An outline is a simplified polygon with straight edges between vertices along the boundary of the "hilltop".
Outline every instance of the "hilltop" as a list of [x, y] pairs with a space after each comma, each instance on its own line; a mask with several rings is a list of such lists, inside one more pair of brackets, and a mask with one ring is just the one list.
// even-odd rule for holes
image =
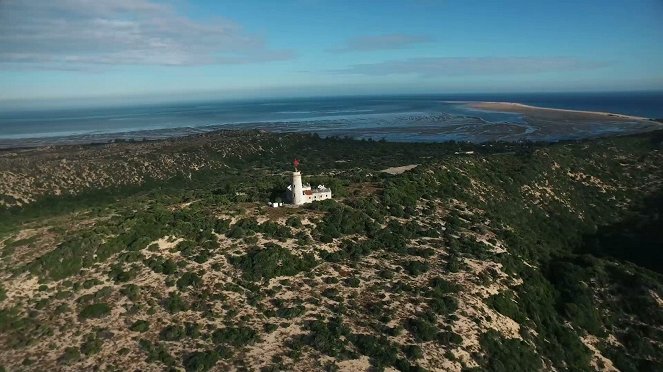
[[[10, 370], [78, 369], [203, 370], [211, 369], [290, 370], [361, 370], [391, 368], [402, 370], [662, 370], [663, 278], [656, 250], [663, 244], [659, 229], [663, 198], [663, 132], [562, 143], [411, 144], [364, 141], [306, 135], [227, 131], [164, 141], [10, 150], [0, 153], [0, 192], [2, 200], [0, 235], [0, 365]], [[267, 208], [266, 201], [280, 194], [288, 181], [288, 164], [297, 156], [306, 179], [332, 187], [335, 199], [300, 208]]]

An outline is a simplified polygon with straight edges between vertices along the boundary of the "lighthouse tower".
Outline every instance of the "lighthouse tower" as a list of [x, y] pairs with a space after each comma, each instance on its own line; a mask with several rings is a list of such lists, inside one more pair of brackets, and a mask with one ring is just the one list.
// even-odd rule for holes
[[300, 205], [305, 203], [304, 193], [301, 176], [301, 172], [298, 169], [299, 164], [299, 160], [295, 159], [293, 162], [294, 168], [291, 187], [292, 196], [291, 200], [294, 205]]
[[294, 170], [292, 177], [292, 196], [293, 194], [292, 201], [294, 205], [300, 205], [305, 203], [301, 176], [301, 172]]
[[332, 198], [332, 194], [331, 189], [326, 187], [323, 185], [319, 185], [315, 188], [312, 188], [310, 184], [303, 184], [301, 172], [298, 169], [299, 162], [296, 158], [293, 163], [295, 168], [292, 175], [292, 184], [287, 187], [286, 194], [290, 202], [294, 205], [300, 205]]

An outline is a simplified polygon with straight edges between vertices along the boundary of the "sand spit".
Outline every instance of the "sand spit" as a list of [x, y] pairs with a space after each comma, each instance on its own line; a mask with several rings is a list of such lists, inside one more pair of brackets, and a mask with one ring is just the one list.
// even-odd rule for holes
[[619, 121], [650, 121], [649, 118], [627, 115], [605, 112], [562, 109], [540, 107], [510, 102], [469, 102], [465, 105], [470, 108], [489, 111], [513, 112], [523, 114], [531, 117], [552, 120], [571, 120], [594, 121], [598, 120]]

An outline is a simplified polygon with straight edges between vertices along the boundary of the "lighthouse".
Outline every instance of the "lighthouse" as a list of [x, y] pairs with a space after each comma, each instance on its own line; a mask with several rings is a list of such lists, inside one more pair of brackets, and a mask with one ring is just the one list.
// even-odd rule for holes
[[304, 193], [301, 176], [301, 171], [295, 170], [292, 175], [292, 203], [296, 205], [300, 205], [305, 203], [304, 198]]
[[323, 185], [319, 185], [313, 189], [309, 184], [302, 184], [302, 175], [298, 168], [299, 164], [299, 160], [295, 159], [293, 163], [295, 168], [292, 174], [292, 184], [287, 187], [287, 196], [290, 202], [295, 205], [300, 205], [313, 202], [314, 201], [319, 201], [332, 198], [331, 189], [326, 187]]

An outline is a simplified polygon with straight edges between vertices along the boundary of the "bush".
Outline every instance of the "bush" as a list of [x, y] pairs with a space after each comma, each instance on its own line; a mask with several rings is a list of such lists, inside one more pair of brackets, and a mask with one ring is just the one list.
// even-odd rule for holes
[[176, 312], [187, 310], [188, 307], [185, 301], [181, 297], [180, 295], [175, 292], [171, 292], [168, 297], [164, 302], [164, 306], [168, 312], [173, 313], [178, 313]]
[[438, 331], [437, 326], [428, 320], [420, 318], [411, 318], [406, 322], [406, 327], [417, 341], [431, 341], [435, 339], [437, 335]]
[[58, 359], [59, 363], [64, 364], [69, 364], [78, 361], [80, 358], [80, 353], [78, 349], [74, 347], [67, 347], [64, 352], [62, 356]]
[[263, 328], [264, 328], [265, 332], [270, 333], [271, 333], [278, 329], [278, 325], [276, 324], [270, 323], [266, 323]]
[[163, 344], [159, 344], [153, 345], [150, 341], [142, 338], [139, 342], [139, 347], [147, 353], [147, 361], [151, 362], [155, 361], [159, 361], [168, 366], [172, 366], [176, 363], [174, 359]]
[[137, 332], [146, 332], [149, 328], [149, 322], [145, 320], [138, 320], [131, 325], [129, 329], [132, 331]]
[[526, 371], [532, 371], [541, 370], [542, 365], [541, 360], [534, 350], [522, 340], [514, 339], [504, 339], [495, 331], [491, 330], [481, 336], [480, 341], [481, 346], [484, 356], [481, 361], [481, 366], [492, 371], [503, 371], [508, 372], [521, 370]]
[[401, 265], [410, 276], [417, 276], [429, 270], [429, 265], [425, 262], [418, 261], [412, 260], [414, 261], [406, 261], [401, 263]]
[[212, 334], [212, 342], [219, 344], [228, 344], [234, 346], [242, 346], [254, 342], [258, 339], [258, 335], [256, 331], [249, 327], [243, 326], [239, 326], [237, 327], [227, 327], [215, 330]]
[[190, 353], [185, 356], [183, 362], [184, 367], [186, 371], [199, 372], [206, 371], [212, 368], [217, 362], [220, 356], [214, 351], [199, 351]]
[[284, 248], [272, 243], [266, 243], [264, 249], [254, 248], [242, 256], [235, 256], [230, 259], [231, 263], [243, 271], [244, 276], [248, 279], [252, 280], [269, 279], [278, 276], [291, 276], [303, 271], [309, 270], [317, 264], [316, 260], [312, 254], [305, 254], [301, 257], [294, 255]]
[[350, 338], [352, 342], [357, 348], [359, 352], [370, 357], [371, 359], [371, 364], [379, 368], [385, 366], [394, 365], [397, 361], [398, 349], [387, 339], [383, 337], [379, 338], [375, 336], [366, 334], [353, 334]]
[[177, 341], [181, 339], [185, 335], [185, 331], [183, 327], [175, 325], [170, 325], [163, 328], [159, 334], [161, 339], [167, 341]]
[[451, 331], [444, 332], [444, 331], [437, 334], [436, 338], [439, 343], [443, 345], [458, 345], [462, 343], [462, 337], [458, 334]]
[[520, 311], [519, 307], [514, 298], [514, 293], [511, 291], [504, 291], [506, 292], [499, 293], [492, 296], [487, 299], [486, 303], [491, 307], [501, 314], [506, 316], [520, 323], [522, 323], [525, 319], [524, 315]]
[[286, 225], [291, 227], [298, 228], [302, 226], [302, 222], [300, 217], [298, 216], [290, 216], [286, 221]]
[[80, 352], [86, 355], [90, 355], [95, 354], [101, 351], [102, 346], [103, 342], [93, 334], [86, 335], [86, 337], [80, 348]]
[[406, 345], [403, 350], [408, 359], [416, 360], [417, 359], [422, 358], [423, 354], [422, 348], [415, 344], [409, 344], [411, 345]]
[[97, 303], [95, 304], [89, 305], [83, 308], [79, 314], [80, 319], [98, 318], [105, 317], [111, 312], [111, 308], [105, 303]]
[[186, 287], [192, 286], [196, 287], [202, 284], [202, 280], [197, 274], [189, 272], [185, 272], [176, 282], [178, 289], [182, 290], [188, 288]]
[[346, 352], [347, 341], [342, 336], [349, 336], [349, 329], [343, 323], [341, 318], [333, 318], [326, 322], [319, 320], [314, 320], [307, 323], [306, 328], [310, 333], [299, 337], [296, 341], [302, 344], [310, 346], [316, 350], [330, 356], [334, 357], [342, 354]]
[[128, 284], [121, 288], [120, 291], [125, 296], [132, 301], [136, 302], [139, 298], [140, 292], [140, 287], [134, 284]]
[[200, 326], [197, 324], [189, 322], [188, 322], [186, 323], [185, 324], [185, 333], [187, 337], [196, 338], [200, 337], [201, 333], [200, 332]]
[[355, 277], [351, 277], [344, 280], [345, 284], [346, 285], [350, 287], [356, 288], [359, 287], [360, 283], [360, 279]]
[[454, 298], [450, 296], [446, 295], [445, 296], [432, 298], [429, 302], [429, 306], [431, 310], [437, 314], [446, 315], [450, 314], [454, 312], [458, 309], [458, 301]]

